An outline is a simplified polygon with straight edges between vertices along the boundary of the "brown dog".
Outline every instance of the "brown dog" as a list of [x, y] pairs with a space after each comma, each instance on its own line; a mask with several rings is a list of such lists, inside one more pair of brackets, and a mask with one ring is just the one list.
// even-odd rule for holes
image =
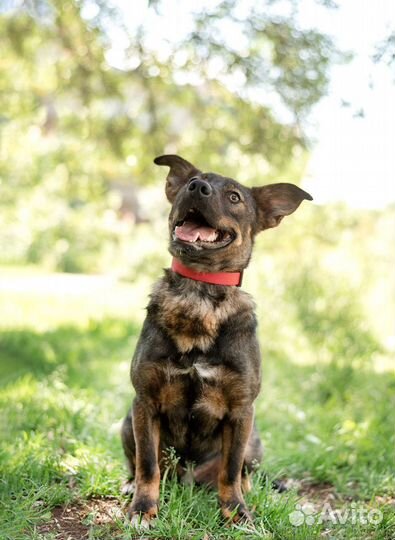
[[173, 447], [179, 459], [178, 470], [181, 477], [190, 463], [194, 464], [193, 477], [198, 481], [217, 486], [223, 515], [236, 521], [250, 518], [241, 491], [248, 489], [248, 474], [262, 459], [262, 446], [254, 422], [254, 401], [260, 389], [260, 354], [256, 334], [256, 321], [253, 298], [239, 289], [241, 274], [249, 262], [255, 235], [265, 229], [277, 226], [284, 216], [293, 213], [304, 199], [313, 200], [309, 194], [292, 184], [280, 183], [249, 189], [231, 179], [210, 173], [204, 173], [177, 155], [166, 155], [154, 159], [156, 164], [170, 167], [166, 185], [166, 195], [172, 206], [169, 218], [170, 252], [174, 257], [172, 266], [154, 288], [131, 367], [131, 377], [136, 393], [132, 408], [123, 423], [122, 440], [131, 475], [124, 492], [135, 492], [128, 512], [135, 525], [148, 526], [151, 519], [157, 516], [160, 476], [166, 450]]

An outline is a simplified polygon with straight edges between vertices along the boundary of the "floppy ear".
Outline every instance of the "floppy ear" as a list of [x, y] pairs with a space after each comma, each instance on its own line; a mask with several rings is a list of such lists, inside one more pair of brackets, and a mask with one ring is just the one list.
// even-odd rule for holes
[[252, 193], [256, 203], [257, 209], [257, 232], [269, 228], [276, 227], [281, 221], [283, 217], [293, 213], [299, 206], [304, 199], [309, 200], [313, 200], [312, 196], [300, 188], [292, 184], [286, 183], [278, 183], [256, 188], [252, 188]]
[[201, 172], [189, 162], [177, 155], [162, 155], [154, 159], [154, 163], [158, 165], [164, 165], [170, 167], [170, 170], [167, 177], [165, 190], [168, 200], [172, 204], [180, 188], [193, 176]]

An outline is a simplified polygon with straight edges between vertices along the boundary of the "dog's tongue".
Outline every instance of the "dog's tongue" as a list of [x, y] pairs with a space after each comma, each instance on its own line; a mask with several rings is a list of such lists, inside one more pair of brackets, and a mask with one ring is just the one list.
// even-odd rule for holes
[[208, 226], [199, 225], [193, 222], [186, 221], [180, 226], [175, 228], [175, 233], [177, 237], [181, 240], [189, 242], [195, 242], [198, 240], [204, 241], [211, 242], [215, 241], [217, 237], [217, 231], [214, 229]]

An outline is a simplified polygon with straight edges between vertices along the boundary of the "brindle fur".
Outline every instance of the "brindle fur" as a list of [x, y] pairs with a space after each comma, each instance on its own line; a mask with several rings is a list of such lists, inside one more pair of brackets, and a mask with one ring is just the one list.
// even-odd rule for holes
[[[262, 446], [254, 421], [253, 403], [259, 392], [261, 365], [253, 301], [250, 295], [233, 286], [213, 285], [186, 278], [166, 269], [164, 276], [155, 286], [147, 309], [147, 314], [132, 362], [131, 377], [136, 393], [132, 408], [123, 423], [122, 440], [131, 478], [135, 478], [133, 500], [128, 510], [134, 524], [137, 516], [146, 525], [158, 512], [160, 474], [165, 462], [164, 457], [171, 446], [179, 457], [178, 472], [187, 482], [190, 463], [194, 464], [193, 479], [217, 488], [223, 515], [236, 521], [250, 518], [241, 492], [249, 489], [249, 474], [262, 459]], [[166, 184], [166, 194], [172, 206], [169, 218], [170, 238], [170, 252], [186, 265], [199, 271], [240, 271], [246, 267], [250, 259], [254, 237], [260, 230], [277, 225], [283, 217], [295, 211], [303, 199], [312, 199], [306, 192], [290, 184], [277, 184], [251, 189], [245, 188], [233, 180], [209, 173], [205, 174], [179, 156], [162, 156], [154, 162], [171, 167]], [[232, 231], [233, 240], [229, 245], [216, 249], [198, 249], [173, 237], [174, 226], [192, 208], [198, 209], [215, 229]], [[191, 176], [211, 185], [212, 193], [209, 198], [190, 193], [187, 188]], [[235, 190], [241, 199], [239, 204], [229, 203], [229, 194]]]

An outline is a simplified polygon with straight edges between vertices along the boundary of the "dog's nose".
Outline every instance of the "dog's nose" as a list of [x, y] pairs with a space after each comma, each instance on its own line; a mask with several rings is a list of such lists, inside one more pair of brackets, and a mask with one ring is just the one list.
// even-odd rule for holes
[[211, 196], [213, 190], [212, 189], [211, 185], [207, 182], [198, 178], [191, 180], [188, 186], [188, 191], [192, 192], [196, 192], [198, 194], [203, 197], [207, 197]]

